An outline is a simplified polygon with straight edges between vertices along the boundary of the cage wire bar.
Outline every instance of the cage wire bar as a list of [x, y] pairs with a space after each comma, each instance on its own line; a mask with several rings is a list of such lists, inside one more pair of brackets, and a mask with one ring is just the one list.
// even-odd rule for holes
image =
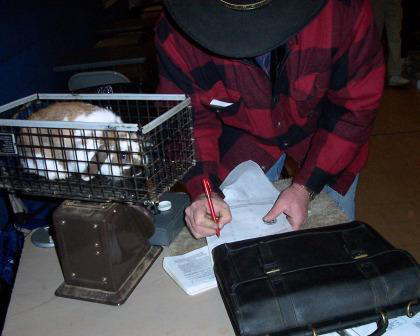
[[[111, 201], [147, 204], [156, 203], [160, 195], [174, 185], [195, 163], [193, 144], [193, 129], [190, 99], [182, 95], [134, 94], [35, 94], [0, 107], [0, 188], [29, 195], [44, 196], [58, 198], [98, 201]], [[65, 101], [81, 101], [111, 110], [122, 119], [123, 123], [87, 122], [76, 121], [26, 120], [31, 114], [54, 103]]]

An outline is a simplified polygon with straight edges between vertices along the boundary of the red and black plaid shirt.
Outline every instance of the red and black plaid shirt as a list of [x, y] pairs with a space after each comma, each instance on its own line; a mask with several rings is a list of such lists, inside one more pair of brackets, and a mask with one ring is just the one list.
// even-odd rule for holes
[[[289, 39], [285, 47], [285, 55], [273, 84], [268, 76], [254, 60], [242, 59], [227, 59], [207, 52], [182, 33], [168, 17], [162, 16], [157, 25], [155, 41], [158, 55], [160, 74], [159, 93], [185, 93], [191, 97], [194, 111], [194, 130], [197, 164], [187, 175], [185, 179], [187, 188], [193, 198], [202, 192], [200, 181], [203, 176], [209, 176], [215, 188], [237, 164], [246, 160], [254, 160], [265, 170], [269, 169], [284, 151], [300, 163], [300, 170], [293, 180], [318, 192], [327, 184], [342, 194], [346, 192], [367, 159], [368, 141], [383, 88], [384, 68], [382, 49], [374, 24], [369, 0], [329, 0], [318, 16], [296, 35]], [[213, 99], [232, 104], [226, 107], [216, 107], [210, 104]]]

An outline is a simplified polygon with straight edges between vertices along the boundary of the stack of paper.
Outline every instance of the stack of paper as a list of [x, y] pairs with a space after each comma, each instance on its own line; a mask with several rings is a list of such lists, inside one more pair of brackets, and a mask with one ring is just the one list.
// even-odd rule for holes
[[163, 261], [163, 268], [188, 295], [194, 295], [200, 293], [217, 286], [217, 283], [214, 274], [209, 253], [208, 247], [206, 246], [180, 256], [165, 257]]

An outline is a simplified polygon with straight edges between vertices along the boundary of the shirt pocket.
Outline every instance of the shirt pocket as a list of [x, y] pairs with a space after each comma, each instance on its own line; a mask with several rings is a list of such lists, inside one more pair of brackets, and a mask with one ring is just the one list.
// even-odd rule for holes
[[236, 93], [225, 94], [219, 95], [212, 95], [206, 94], [201, 97], [201, 102], [207, 109], [216, 113], [221, 117], [228, 116], [232, 116], [236, 115], [240, 108], [241, 104], [241, 99], [240, 94], [235, 92]]
[[233, 116], [237, 114], [240, 108], [240, 101], [235, 101], [237, 102], [229, 102], [229, 105], [227, 106], [221, 106], [211, 105], [210, 103], [210, 108], [222, 117], [224, 117]]
[[314, 72], [306, 75], [302, 76], [295, 80], [291, 81], [290, 88], [290, 96], [296, 103], [296, 105], [299, 115], [303, 117], [308, 115], [314, 109], [321, 99], [326, 93], [328, 89], [329, 83], [329, 72]]
[[[241, 100], [241, 94], [237, 91], [231, 90], [227, 90], [224, 85], [215, 85], [212, 89], [208, 91], [201, 95], [200, 99], [202, 104], [209, 107], [213, 109], [221, 108], [225, 108], [237, 103]], [[225, 104], [226, 106], [222, 106]]]

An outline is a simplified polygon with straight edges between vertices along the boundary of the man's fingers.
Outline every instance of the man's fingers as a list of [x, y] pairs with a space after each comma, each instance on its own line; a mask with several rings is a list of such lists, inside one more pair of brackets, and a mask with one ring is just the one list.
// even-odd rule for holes
[[193, 220], [194, 224], [198, 227], [199, 226], [205, 228], [209, 228], [215, 230], [217, 226], [217, 225], [212, 219], [210, 215], [205, 208], [201, 208], [194, 212], [193, 216]]
[[218, 224], [219, 224], [219, 228], [221, 228], [226, 224], [230, 222], [231, 222], [232, 218], [231, 214], [230, 209], [226, 207], [227, 208], [222, 208], [219, 213]]
[[280, 202], [276, 201], [273, 206], [267, 214], [263, 217], [263, 221], [269, 223], [275, 220], [280, 214], [284, 212], [285, 208]]
[[198, 223], [196, 223], [188, 217], [185, 217], [186, 223], [192, 235], [197, 239], [212, 235], [214, 235], [216, 230], [212, 226], [208, 227], [208, 226], [201, 225]]

